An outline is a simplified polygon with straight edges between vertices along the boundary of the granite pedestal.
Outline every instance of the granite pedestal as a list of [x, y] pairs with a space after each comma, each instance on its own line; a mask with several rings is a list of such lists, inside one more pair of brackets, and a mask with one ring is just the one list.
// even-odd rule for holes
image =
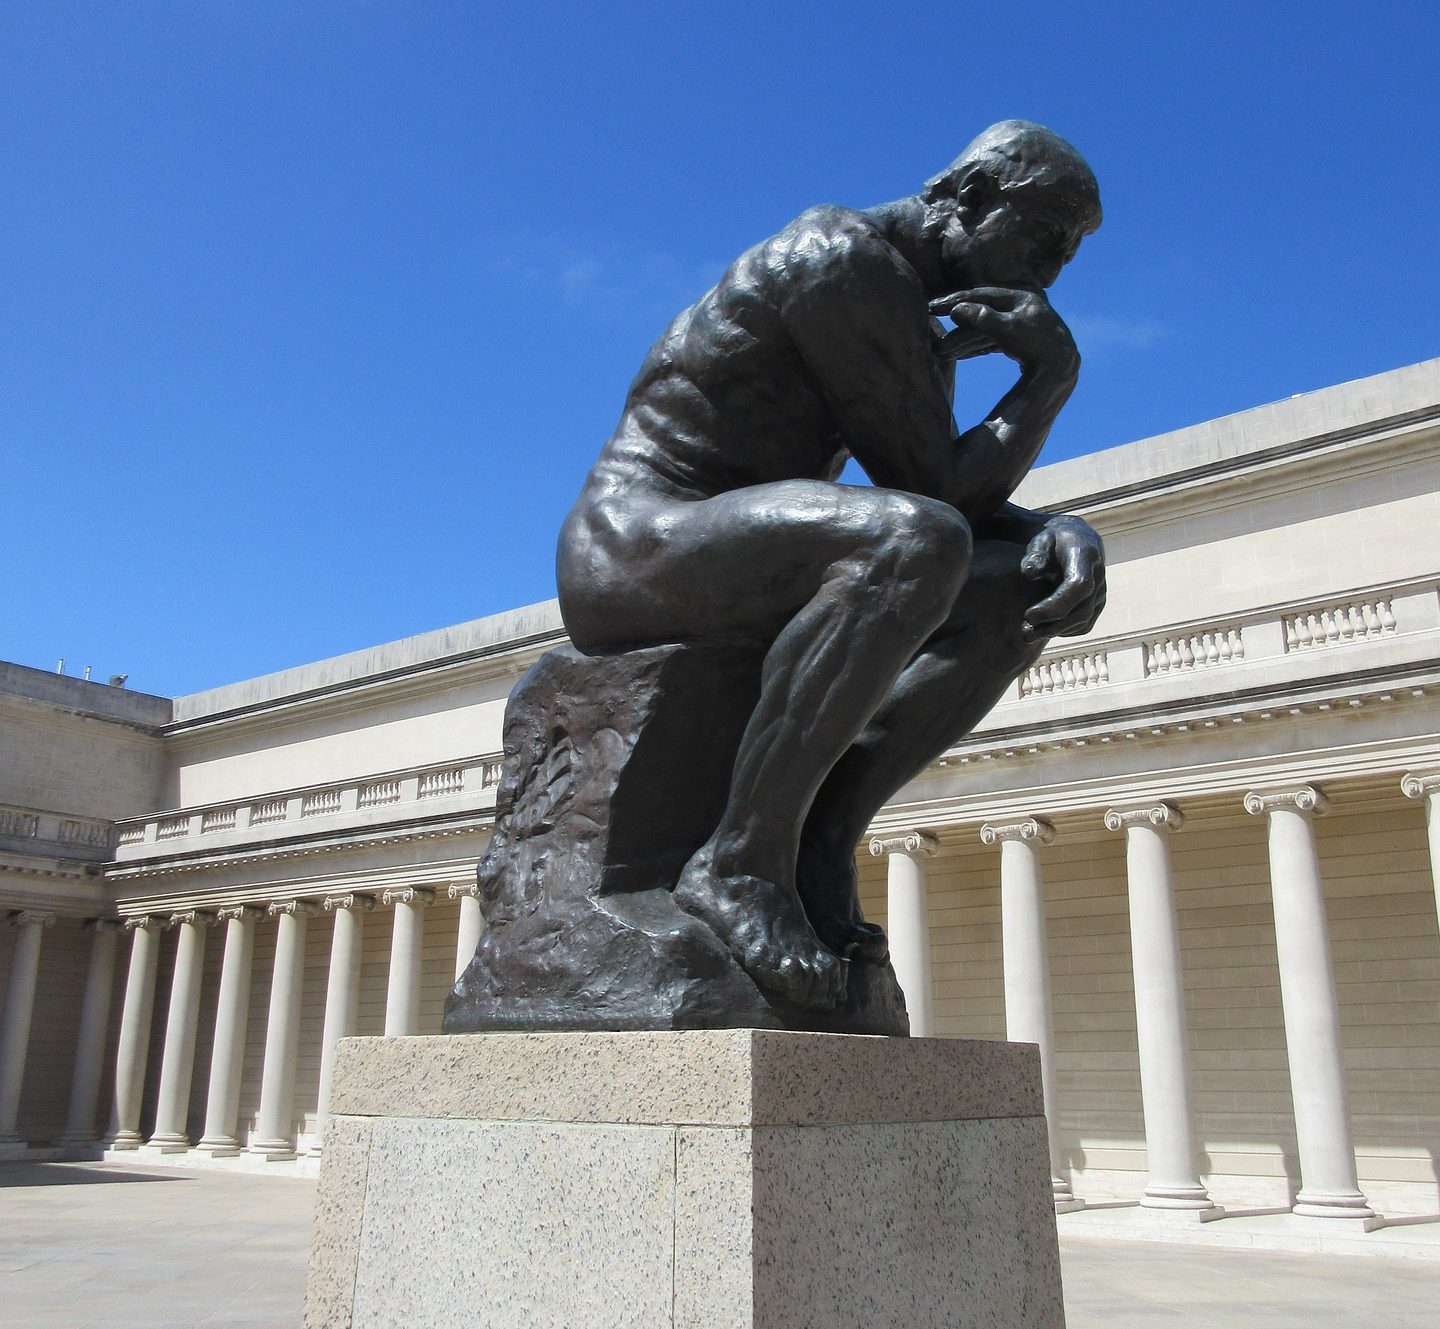
[[305, 1306], [305, 1327], [614, 1329], [618, 1326], [865, 1329], [1063, 1329], [1064, 1315], [1037, 1052], [1030, 1045], [754, 1030], [678, 1032], [502, 1034], [345, 1040], [340, 1049], [332, 1089]]

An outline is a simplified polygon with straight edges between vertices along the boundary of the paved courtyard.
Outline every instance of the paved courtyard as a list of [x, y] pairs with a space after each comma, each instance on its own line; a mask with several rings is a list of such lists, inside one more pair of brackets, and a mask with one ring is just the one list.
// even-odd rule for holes
[[[298, 1329], [314, 1193], [314, 1183], [283, 1178], [98, 1164], [13, 1164], [0, 1167], [0, 1323], [31, 1329], [167, 1329], [225, 1326], [229, 1329]], [[1370, 1257], [1292, 1255], [1068, 1238], [1061, 1239], [1069, 1329], [1308, 1329], [1433, 1329], [1440, 1321], [1440, 1264]]]

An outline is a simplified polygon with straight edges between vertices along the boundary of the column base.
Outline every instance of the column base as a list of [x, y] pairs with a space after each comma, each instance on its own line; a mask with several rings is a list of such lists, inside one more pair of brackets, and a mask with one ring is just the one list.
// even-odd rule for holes
[[[1376, 1227], [1383, 1225], [1383, 1221], [1368, 1204], [1363, 1194], [1357, 1191], [1353, 1192], [1332, 1194], [1318, 1194], [1301, 1190], [1296, 1197], [1296, 1202], [1292, 1207], [1292, 1213], [1300, 1217], [1324, 1219], [1336, 1219], [1366, 1222], [1374, 1220]], [[1368, 1226], [1365, 1230], [1374, 1230]]]
[[1146, 1221], [1168, 1226], [1191, 1226], [1210, 1222], [1226, 1217], [1225, 1208], [1208, 1201], [1202, 1204], [1176, 1205], [1156, 1203], [1147, 1197], [1141, 1200], [1136, 1212], [1144, 1216]]
[[120, 1131], [105, 1145], [106, 1149], [116, 1151], [130, 1151], [139, 1149], [145, 1142], [144, 1138], [136, 1131]]
[[194, 1147], [196, 1151], [214, 1157], [230, 1157], [239, 1155], [242, 1151], [239, 1141], [233, 1137], [207, 1137], [202, 1138]]
[[1158, 1186], [1148, 1187], [1139, 1202], [1142, 1208], [1183, 1213], [1188, 1212], [1207, 1213], [1218, 1209], [1205, 1188], [1197, 1184], [1192, 1186]]
[[298, 1156], [292, 1141], [281, 1139], [273, 1140], [252, 1140], [244, 1151], [248, 1155], [261, 1157], [268, 1162], [293, 1160]]
[[1073, 1195], [1069, 1183], [1057, 1177], [1052, 1177], [1051, 1184], [1054, 1212], [1060, 1214], [1076, 1212], [1085, 1208], [1085, 1201]]
[[181, 1134], [168, 1133], [163, 1135], [154, 1135], [141, 1147], [141, 1151], [146, 1153], [167, 1154], [188, 1152], [191, 1147], [188, 1137]]
[[94, 1133], [68, 1132], [59, 1137], [55, 1142], [56, 1147], [70, 1151], [84, 1151], [88, 1150], [97, 1151], [105, 1147], [100, 1137]]
[[[987, 1329], [1063, 1329], [1064, 1316], [1037, 1050], [1033, 1046], [960, 1040], [879, 1038], [738, 1029], [684, 1032], [514, 1034], [344, 1040], [336, 1061], [304, 1315], [306, 1329], [377, 1323], [465, 1329], [476, 1324], [564, 1324], [570, 1329], [613, 1329], [621, 1304], [633, 1322], [689, 1329], [742, 1322], [750, 1329], [822, 1324], [832, 1329], [893, 1325], [930, 1329], [976, 1323], [978, 1295]], [[448, 1272], [473, 1260], [476, 1248], [514, 1277], [479, 1281], [457, 1300]], [[966, 1252], [966, 1278], [953, 1277], [956, 1250]]]

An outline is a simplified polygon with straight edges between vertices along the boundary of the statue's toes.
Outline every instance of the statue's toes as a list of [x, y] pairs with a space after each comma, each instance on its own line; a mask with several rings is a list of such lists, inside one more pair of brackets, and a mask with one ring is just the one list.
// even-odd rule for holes
[[845, 1001], [847, 985], [844, 964], [838, 958], [818, 948], [807, 954], [788, 953], [770, 970], [774, 980], [768, 985], [775, 994], [789, 1005], [806, 1010], [828, 1010], [841, 1006]]

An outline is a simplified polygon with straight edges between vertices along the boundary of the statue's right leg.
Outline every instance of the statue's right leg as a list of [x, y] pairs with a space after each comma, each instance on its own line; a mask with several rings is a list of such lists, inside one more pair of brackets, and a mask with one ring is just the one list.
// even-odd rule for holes
[[571, 596], [582, 613], [566, 619], [582, 650], [629, 644], [749, 632], [773, 638], [763, 665], [760, 698], [739, 745], [725, 811], [714, 833], [686, 867], [675, 889], [677, 904], [707, 922], [763, 991], [797, 1007], [823, 1009], [842, 1003], [846, 984], [844, 964], [816, 938], [794, 887], [800, 830], [818, 787], [892, 689], [901, 670], [950, 613], [969, 568], [970, 541], [967, 523], [946, 505], [891, 491], [791, 481], [736, 491], [709, 500], [603, 513], [584, 531], [599, 591], [588, 610], [583, 597]]
[[833, 766], [812, 804], [803, 835], [797, 884], [811, 921], [831, 945], [877, 961], [885, 956], [883, 937], [863, 921], [855, 891], [854, 849], [877, 813], [893, 794], [982, 720], [1015, 677], [1036, 661], [1045, 643], [1043, 639], [1026, 639], [1022, 631], [1025, 610], [1052, 591], [1051, 582], [1027, 580], [1019, 571], [1024, 547], [999, 541], [981, 541], [975, 547], [971, 575], [945, 622], [900, 674], [889, 696], [841, 759]]

